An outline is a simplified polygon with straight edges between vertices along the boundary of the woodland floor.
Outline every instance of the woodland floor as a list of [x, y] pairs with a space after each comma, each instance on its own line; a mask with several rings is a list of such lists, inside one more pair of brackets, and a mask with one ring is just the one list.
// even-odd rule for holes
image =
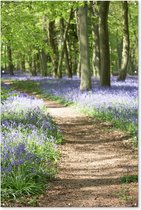
[[40, 207], [128, 207], [137, 206], [138, 188], [138, 183], [120, 183], [120, 177], [127, 175], [134, 175], [138, 173], [138, 164], [137, 151], [134, 150], [128, 142], [129, 136], [123, 132], [113, 129], [112, 125], [109, 123], [102, 122], [79, 113], [72, 107], [65, 107], [56, 102], [46, 101], [46, 104], [48, 111], [54, 118], [57, 123], [61, 128], [65, 139], [64, 144], [59, 146], [62, 154], [61, 158], [58, 164], [58, 174], [54, 180], [50, 183], [50, 187], [45, 194], [40, 196], [38, 200]]
[[45, 102], [49, 112], [61, 129], [64, 137], [64, 143], [58, 147], [61, 152], [61, 157], [58, 166], [58, 173], [55, 179], [50, 182], [50, 186], [45, 193], [38, 197], [37, 201], [39, 207], [136, 207], [138, 202], [138, 183], [121, 183], [120, 178], [127, 175], [134, 175], [138, 174], [138, 152], [134, 149], [132, 147], [129, 142], [130, 137], [126, 134], [113, 128], [112, 124], [99, 121], [93, 118], [91, 118], [80, 113], [73, 107], [65, 107], [54, 101], [50, 101], [46, 100]]

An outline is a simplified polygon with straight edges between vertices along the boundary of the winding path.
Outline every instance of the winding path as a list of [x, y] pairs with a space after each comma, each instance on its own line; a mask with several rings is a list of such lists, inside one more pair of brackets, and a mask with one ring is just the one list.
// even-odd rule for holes
[[44, 207], [118, 207], [135, 206], [137, 201], [138, 185], [135, 183], [121, 184], [120, 177], [127, 175], [136, 175], [138, 170], [137, 152], [132, 149], [128, 142], [129, 138], [127, 134], [114, 129], [111, 124], [102, 122], [79, 113], [72, 107], [65, 107], [55, 102], [45, 101], [49, 113], [53, 116], [57, 124], [61, 127], [65, 140], [64, 144], [59, 146], [62, 154], [58, 167], [59, 171], [57, 177], [50, 183], [50, 187], [45, 194], [39, 197], [39, 206]]

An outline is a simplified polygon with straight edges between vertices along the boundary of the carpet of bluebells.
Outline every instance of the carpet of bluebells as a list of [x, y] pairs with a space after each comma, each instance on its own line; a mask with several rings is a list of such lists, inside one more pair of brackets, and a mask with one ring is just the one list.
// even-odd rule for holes
[[36, 81], [40, 82], [40, 87], [44, 94], [48, 94], [59, 97], [63, 99], [68, 102], [73, 102], [80, 106], [78, 107], [86, 112], [96, 116], [97, 115], [101, 115], [105, 117], [105, 119], [109, 119], [118, 122], [123, 128], [124, 126], [130, 130], [133, 135], [137, 137], [138, 129], [138, 76], [128, 76], [124, 82], [117, 81], [117, 77], [111, 77], [111, 87], [109, 88], [101, 87], [98, 79], [92, 78], [92, 91], [87, 92], [83, 92], [79, 90], [80, 84], [80, 80], [76, 75], [71, 79], [64, 77], [61, 79], [54, 79], [50, 77], [39, 77], [41, 76], [32, 77], [28, 75], [24, 76], [25, 75], [19, 76], [17, 75], [9, 78], [12, 79], [22, 81], [20, 80]]
[[59, 129], [50, 116], [47, 112], [43, 100], [35, 98], [26, 94], [15, 91], [11, 91], [7, 86], [2, 85], [1, 110], [1, 175], [1, 185], [2, 199], [14, 197], [15, 198], [23, 195], [24, 194], [34, 194], [42, 192], [43, 188], [46, 186], [47, 180], [51, 178], [55, 175], [56, 171], [56, 162], [59, 157], [59, 153], [57, 147], [58, 143], [60, 143], [62, 139], [61, 133]]
[[[80, 84], [80, 80], [76, 75], [71, 79], [64, 77], [61, 79], [54, 79], [50, 77], [39, 77], [41, 76], [32, 77], [28, 75], [24, 76], [24, 75], [20, 76], [16, 75], [17, 76], [9, 77], [11, 79], [22, 81], [23, 80], [29, 80], [36, 81], [40, 82], [40, 87], [44, 94], [48, 94], [59, 97], [63, 99], [68, 102], [73, 102], [79, 105], [80, 109], [86, 110], [88, 114], [89, 111], [95, 115], [102, 115], [106, 117], [116, 121], [125, 126], [132, 130], [137, 138], [138, 116], [138, 76], [128, 76], [124, 82], [117, 81], [117, 77], [111, 77], [111, 87], [109, 88], [101, 87], [98, 79], [92, 78], [92, 91], [87, 92], [83, 92], [79, 90]], [[5, 78], [8, 78], [6, 74]]]
[[111, 116], [114, 120], [119, 121], [124, 124], [132, 125], [135, 129], [136, 134], [137, 136], [138, 113], [138, 78], [134, 76], [134, 77], [129, 76], [124, 82], [117, 81], [117, 77], [112, 77], [111, 86], [110, 88], [100, 87], [99, 81], [95, 79], [92, 80], [92, 91], [86, 92], [79, 91], [80, 81], [77, 77], [72, 80], [68, 79], [59, 80], [55, 80], [48, 79], [47, 81], [43, 80], [41, 82], [41, 87], [44, 93], [48, 93], [55, 96], [59, 96], [68, 101], [71, 101], [75, 103], [79, 104], [79, 107], [84, 109], [93, 111], [95, 113], [103, 114], [109, 116]]

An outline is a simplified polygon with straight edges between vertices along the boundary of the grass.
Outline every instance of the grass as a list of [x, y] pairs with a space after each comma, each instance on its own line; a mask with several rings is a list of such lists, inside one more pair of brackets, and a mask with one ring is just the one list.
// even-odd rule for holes
[[60, 97], [51, 95], [49, 94], [42, 93], [42, 91], [40, 89], [40, 84], [39, 82], [35, 82], [34, 80], [34, 82], [30, 80], [26, 80], [28, 81], [13, 81], [11, 84], [12, 89], [14, 89], [35, 95], [37, 95], [44, 99], [52, 100], [56, 101], [61, 104], [65, 106], [68, 106], [73, 104], [74, 103], [65, 100]]
[[94, 109], [81, 108], [81, 111], [87, 115], [91, 117], [94, 117], [99, 120], [111, 122], [113, 126], [114, 129], [119, 129], [125, 132], [128, 132], [131, 137], [131, 143], [135, 146], [133, 147], [137, 147], [138, 143], [137, 136], [137, 127], [135, 127], [133, 123], [128, 123], [125, 121], [121, 119], [117, 120], [114, 119], [112, 114], [107, 112], [100, 112]]
[[138, 182], [138, 175], [127, 175], [120, 178], [121, 183], [125, 183]]
[[132, 197], [129, 193], [128, 189], [126, 189], [122, 187], [120, 191], [118, 192], [117, 193], [117, 197], [121, 199], [119, 200], [126, 202], [126, 203], [130, 203], [130, 200], [131, 202], [133, 198]]

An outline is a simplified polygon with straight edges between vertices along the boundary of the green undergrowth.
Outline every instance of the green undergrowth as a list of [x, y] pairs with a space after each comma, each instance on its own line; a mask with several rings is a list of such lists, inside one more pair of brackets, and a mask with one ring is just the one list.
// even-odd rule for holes
[[123, 131], [128, 133], [129, 134], [131, 138], [131, 143], [135, 146], [133, 147], [137, 147], [138, 143], [137, 136], [137, 127], [135, 127], [133, 123], [130, 123], [125, 121], [121, 119], [116, 120], [114, 119], [112, 114], [107, 112], [100, 112], [96, 110], [91, 108], [92, 109], [84, 108], [80, 108], [80, 111], [87, 115], [91, 117], [94, 117], [99, 120], [107, 122], [111, 122], [113, 126], [113, 129], [119, 129]]
[[37, 95], [41, 97], [43, 99], [53, 100], [56, 101], [61, 104], [65, 106], [69, 106], [73, 104], [72, 102], [67, 101], [64, 99], [60, 97], [51, 95], [46, 93], [43, 93], [40, 88], [40, 83], [38, 82], [33, 81], [29, 80], [25, 81], [13, 81], [11, 85], [12, 88], [20, 91], [32, 94], [36, 96]]
[[68, 106], [73, 105], [73, 102], [67, 101], [64, 99], [60, 97], [51, 95], [46, 93], [47, 94], [41, 93], [41, 97], [42, 95], [43, 99], [46, 99], [56, 101], [61, 104], [65, 106]]
[[127, 175], [120, 178], [121, 183], [131, 183], [134, 182], [132, 183], [138, 182], [138, 175]]
[[41, 94], [41, 91], [39, 87], [40, 83], [39, 82], [35, 82], [30, 80], [25, 80], [27, 81], [12, 81], [11, 85], [10, 85], [12, 88], [23, 92], [23, 91], [27, 93], [32, 93], [34, 95]]

